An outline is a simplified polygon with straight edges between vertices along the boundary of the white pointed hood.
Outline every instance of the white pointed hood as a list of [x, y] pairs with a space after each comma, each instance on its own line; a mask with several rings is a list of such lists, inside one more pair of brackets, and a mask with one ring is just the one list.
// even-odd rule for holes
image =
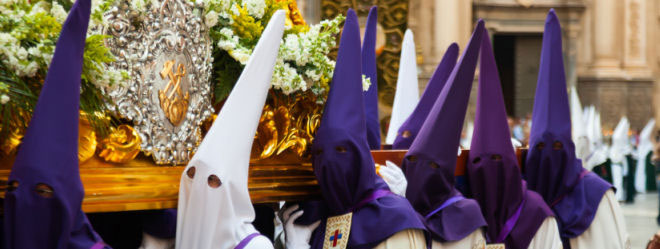
[[[257, 231], [252, 225], [255, 216], [248, 190], [248, 171], [250, 154], [253, 140], [271, 82], [271, 78], [284, 28], [285, 12], [279, 9], [271, 18], [234, 88], [197, 151], [182, 174], [179, 193], [176, 249], [188, 249], [233, 248], [242, 240]], [[211, 178], [219, 178], [221, 186], [211, 187]]]
[[570, 106], [572, 129], [572, 138], [575, 144], [576, 150], [576, 158], [582, 159], [589, 150], [588, 138], [587, 138], [583, 121], [583, 111], [582, 106], [580, 102], [576, 88], [573, 86], [570, 90]]
[[386, 139], [386, 144], [393, 144], [401, 125], [403, 124], [413, 111], [419, 101], [419, 90], [417, 74], [416, 53], [412, 30], [408, 29], [405, 33], [403, 42], [396, 88], [391, 117]]
[[578, 137], [584, 135], [584, 131], [582, 121], [582, 107], [576, 89], [573, 85], [570, 89], [570, 107], [572, 126], [572, 132], [573, 140], [576, 141]]
[[612, 140], [609, 156], [612, 163], [617, 164], [622, 164], [625, 159], [625, 156], [631, 153], [632, 149], [628, 135], [630, 124], [627, 118], [624, 116], [617, 125], [613, 132], [611, 140]]
[[651, 138], [652, 132], [655, 126], [655, 119], [652, 118], [645, 126], [641, 131], [639, 137], [639, 143], [637, 149], [637, 165], [635, 175], [635, 190], [642, 193], [646, 193], [646, 157], [653, 149], [653, 144]]
[[[474, 129], [474, 122], [470, 120], [469, 120], [463, 131], [465, 135], [465, 137], [460, 139], [460, 146], [464, 149], [470, 149], [471, 145], [472, 138]], [[459, 150], [459, 156], [460, 154], [460, 148]]]
[[597, 166], [606, 162], [608, 157], [608, 148], [603, 144], [602, 139], [602, 131], [600, 121], [600, 114], [592, 105], [590, 108], [591, 109], [589, 113], [590, 119], [588, 127], [589, 131], [588, 138], [589, 136], [590, 147], [589, 145], [590, 150], [588, 154], [583, 159], [583, 165], [585, 169], [590, 170]]

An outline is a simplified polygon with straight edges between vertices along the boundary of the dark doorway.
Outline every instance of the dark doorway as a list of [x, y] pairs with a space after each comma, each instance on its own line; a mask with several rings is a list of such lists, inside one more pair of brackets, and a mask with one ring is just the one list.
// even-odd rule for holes
[[503, 92], [506, 111], [509, 116], [514, 116], [515, 114], [514, 102], [515, 96], [515, 76], [514, 72], [515, 68], [515, 36], [511, 35], [495, 35], [493, 41], [495, 56]]
[[507, 114], [510, 116], [523, 118], [529, 115], [532, 111], [538, 73], [538, 68], [542, 44], [542, 34], [505, 34], [495, 34], [493, 39], [496, 61], [498, 65]]

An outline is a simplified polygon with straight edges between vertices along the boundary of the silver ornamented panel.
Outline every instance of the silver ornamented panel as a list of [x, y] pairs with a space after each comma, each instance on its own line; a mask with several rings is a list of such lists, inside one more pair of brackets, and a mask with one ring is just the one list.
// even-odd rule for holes
[[114, 69], [128, 71], [130, 78], [125, 87], [107, 88], [107, 93], [116, 105], [112, 107], [120, 116], [131, 120], [140, 136], [142, 150], [146, 155], [151, 155], [157, 164], [186, 164], [201, 141], [200, 124], [212, 114], [210, 80], [212, 65], [211, 42], [205, 25], [201, 16], [202, 8], [191, 1], [183, 0], [154, 0], [143, 10], [138, 11], [130, 9], [130, 3], [124, 0], [103, 15], [106, 22], [103, 33], [112, 37], [105, 40], [117, 60], [111, 65]]

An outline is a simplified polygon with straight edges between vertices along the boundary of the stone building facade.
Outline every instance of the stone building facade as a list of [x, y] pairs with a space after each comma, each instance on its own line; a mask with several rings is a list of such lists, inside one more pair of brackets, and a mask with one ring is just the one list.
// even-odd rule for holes
[[414, 32], [424, 60], [421, 77], [427, 79], [449, 44], [454, 41], [464, 46], [478, 17], [484, 19], [493, 40], [505, 94], [508, 112], [516, 116], [523, 116], [531, 112], [532, 108], [545, 18], [549, 8], [555, 8], [562, 24], [564, 41], [564, 57], [568, 84], [576, 86], [583, 106], [594, 105], [601, 113], [604, 130], [612, 130], [622, 115], [629, 117], [633, 129], [641, 129], [652, 116], [660, 117], [659, 101], [660, 91], [655, 80], [660, 74], [660, 22], [660, 1], [654, 0], [434, 0], [410, 0], [409, 26]]
[[[660, 23], [660, 1], [656, 0], [408, 0], [408, 28], [414, 31], [420, 71], [420, 91], [424, 86], [449, 45], [456, 41], [462, 49], [465, 45], [478, 18], [485, 20], [493, 42], [503, 87], [508, 113], [513, 116], [524, 117], [532, 111], [544, 24], [548, 10], [553, 7], [558, 14], [563, 30], [564, 57], [568, 84], [577, 88], [583, 106], [594, 105], [600, 112], [604, 130], [612, 130], [620, 118], [625, 115], [631, 120], [631, 129], [641, 129], [651, 117], [660, 117], [660, 93], [655, 79], [660, 75]], [[335, 1], [347, 5], [370, 5], [392, 4], [393, 0], [299, 0], [299, 5], [307, 20], [315, 23], [323, 14], [323, 1]], [[380, 117], [387, 118], [388, 106], [384, 106]], [[385, 103], [390, 102], [391, 94], [381, 95]], [[467, 119], [473, 115], [474, 102]]]

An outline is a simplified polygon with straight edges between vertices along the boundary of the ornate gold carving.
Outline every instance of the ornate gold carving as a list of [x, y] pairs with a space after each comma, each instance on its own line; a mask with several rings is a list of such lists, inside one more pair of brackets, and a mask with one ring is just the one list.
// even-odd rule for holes
[[131, 161], [137, 156], [141, 149], [140, 145], [141, 141], [140, 137], [136, 131], [129, 125], [120, 125], [115, 129], [105, 138], [101, 141], [99, 157], [103, 158], [106, 161], [116, 163], [125, 163]]
[[179, 125], [183, 119], [187, 111], [189, 100], [189, 93], [187, 92], [183, 95], [181, 88], [181, 79], [186, 73], [185, 65], [179, 64], [174, 70], [175, 63], [174, 59], [164, 62], [163, 69], [160, 73], [161, 78], [164, 79], [169, 78], [169, 81], [163, 90], [159, 90], [159, 98], [161, 107], [169, 121], [175, 126]]
[[271, 92], [267, 105], [265, 105], [256, 133], [252, 151], [252, 159], [263, 159], [284, 154], [288, 151], [300, 158], [305, 158], [308, 145], [312, 142], [314, 134], [319, 127], [322, 111], [322, 106], [314, 102], [315, 97], [306, 94], [289, 97]]
[[1, 151], [6, 155], [11, 155], [15, 153], [18, 146], [20, 144], [23, 137], [23, 132], [22, 132], [18, 130], [14, 130], [14, 131], [9, 132], [7, 139], [4, 140], [0, 145], [0, 151]]
[[94, 130], [87, 119], [84, 114], [81, 114], [79, 121], [79, 135], [78, 154], [79, 162], [82, 163], [88, 160], [93, 157], [96, 150], [97, 144], [97, 139], [96, 134]]
[[297, 3], [295, 0], [276, 0], [279, 2], [283, 1], [287, 1], [288, 2], [286, 12], [287, 16], [286, 21], [285, 21], [287, 26], [302, 25], [306, 25], [306, 23], [303, 17], [298, 8]]

